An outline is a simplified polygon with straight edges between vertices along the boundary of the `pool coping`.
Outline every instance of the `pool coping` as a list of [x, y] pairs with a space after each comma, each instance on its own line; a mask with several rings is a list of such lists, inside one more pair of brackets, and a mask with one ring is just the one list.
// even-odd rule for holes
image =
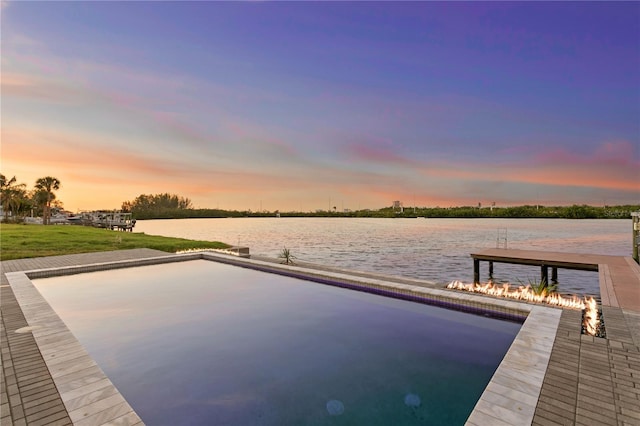
[[350, 275], [348, 271], [322, 271], [300, 266], [280, 264], [207, 252], [202, 252], [95, 263], [71, 266], [36, 269], [5, 274], [27, 321], [28, 329], [22, 331], [31, 332], [40, 350], [73, 424], [81, 425], [122, 424], [143, 424], [139, 417], [34, 286], [31, 279], [174, 262], [204, 259], [335, 285], [446, 307], [477, 313], [484, 311], [493, 315], [511, 319], [526, 318], [513, 342], [467, 420], [467, 425], [531, 424], [533, 419], [563, 309], [446, 290], [392, 282], [376, 278]]

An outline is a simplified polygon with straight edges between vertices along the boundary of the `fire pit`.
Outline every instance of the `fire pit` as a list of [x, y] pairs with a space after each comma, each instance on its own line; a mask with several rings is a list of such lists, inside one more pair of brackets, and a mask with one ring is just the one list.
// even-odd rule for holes
[[598, 337], [605, 337], [604, 324], [602, 320], [602, 316], [598, 309], [596, 300], [591, 297], [578, 298], [576, 295], [568, 297], [554, 292], [550, 293], [537, 293], [528, 285], [513, 286], [507, 283], [497, 285], [492, 282], [484, 284], [477, 283], [471, 284], [465, 284], [459, 281], [453, 281], [446, 286], [447, 289], [459, 290], [499, 297], [509, 298], [526, 302], [546, 304], [548, 305], [571, 309], [582, 310], [583, 314], [582, 327], [582, 333], [585, 334]]
[[597, 307], [596, 301], [592, 298], [587, 302], [587, 307], [582, 312], [582, 334], [584, 334], [602, 338], [606, 338], [606, 333], [601, 311]]

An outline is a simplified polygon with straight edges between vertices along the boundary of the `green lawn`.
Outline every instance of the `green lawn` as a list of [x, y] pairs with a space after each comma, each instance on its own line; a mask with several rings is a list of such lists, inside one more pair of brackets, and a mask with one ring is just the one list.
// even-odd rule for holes
[[73, 225], [44, 225], [0, 224], [0, 260], [6, 260], [47, 256], [139, 248], [155, 249], [167, 252], [175, 252], [181, 250], [199, 248], [225, 248], [230, 246], [220, 242], [200, 241], [147, 235], [143, 233], [120, 232], [103, 229]]

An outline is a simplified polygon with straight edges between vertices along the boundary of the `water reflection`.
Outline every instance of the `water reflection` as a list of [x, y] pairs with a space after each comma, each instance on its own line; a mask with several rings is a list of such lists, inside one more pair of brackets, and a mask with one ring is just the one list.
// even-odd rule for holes
[[318, 424], [425, 424], [463, 424], [518, 331], [521, 325], [433, 307], [201, 260], [34, 280], [35, 285], [147, 424], [163, 425], [190, 424]]
[[[630, 255], [629, 220], [504, 219], [406, 219], [332, 218], [239, 218], [235, 219], [196, 219], [139, 221], [135, 230], [150, 234], [219, 241], [249, 246], [253, 254], [275, 257], [285, 245], [299, 260], [352, 269], [431, 280], [445, 284], [455, 279], [468, 282], [473, 280], [472, 261], [469, 254], [479, 249], [496, 247], [497, 230], [506, 228], [509, 248], [617, 255]], [[572, 293], [598, 294], [598, 274], [592, 272], [563, 270], [559, 272], [560, 291]], [[534, 267], [500, 264], [495, 267], [494, 282], [526, 282], [539, 276], [539, 270]]]

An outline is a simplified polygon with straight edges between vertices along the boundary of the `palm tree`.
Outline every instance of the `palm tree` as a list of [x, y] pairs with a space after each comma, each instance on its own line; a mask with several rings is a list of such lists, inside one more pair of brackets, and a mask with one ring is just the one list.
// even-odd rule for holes
[[5, 175], [4, 175], [0, 173], [0, 187], [3, 189], [10, 186], [16, 182], [16, 178], [15, 176], [8, 180], [6, 179]]
[[9, 211], [9, 206], [11, 198], [11, 190], [16, 181], [16, 177], [15, 176], [8, 180], [3, 174], [0, 174], [0, 203], [4, 211]]
[[52, 191], [59, 190], [61, 183], [58, 179], [50, 176], [48, 176], [43, 178], [39, 178], [36, 182], [35, 188], [39, 191], [45, 192], [46, 196], [46, 200], [43, 217], [43, 224], [48, 225], [50, 222], [50, 213], [51, 201], [55, 199], [55, 195]]
[[35, 189], [31, 192], [30, 196], [33, 206], [37, 208], [35, 211], [37, 216], [42, 216], [44, 219], [47, 202], [48, 197], [52, 203], [56, 198], [54, 194], [47, 195], [46, 190]]
[[4, 212], [10, 216], [14, 216], [14, 214], [19, 212], [26, 198], [25, 184], [16, 184], [16, 178], [15, 176], [8, 180], [3, 174], [0, 174], [0, 204]]

